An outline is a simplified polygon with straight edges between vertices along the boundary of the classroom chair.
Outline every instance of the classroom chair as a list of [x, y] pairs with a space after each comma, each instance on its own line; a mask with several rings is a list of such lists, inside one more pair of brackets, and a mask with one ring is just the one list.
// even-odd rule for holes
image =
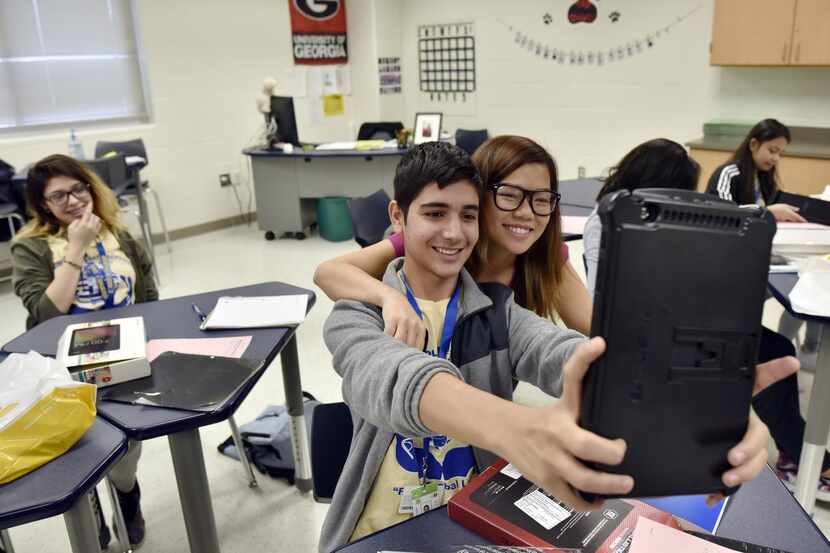
[[311, 425], [310, 450], [314, 500], [320, 503], [330, 503], [343, 468], [349, 453], [353, 434], [353, 426], [350, 411], [347, 405], [341, 401], [336, 403], [319, 404], [315, 407]]
[[482, 144], [489, 138], [489, 134], [486, 129], [478, 130], [457, 129], [455, 135], [456, 145], [470, 155], [472, 155], [478, 147]]
[[159, 276], [152, 239], [149, 221], [142, 216], [140, 205], [138, 211], [129, 211], [127, 202], [123, 200], [131, 184], [124, 153], [85, 161], [83, 163], [100, 177], [103, 182], [113, 191], [123, 211], [129, 213], [136, 218], [140, 228], [149, 255], [152, 261], [154, 275], [156, 282], [160, 284]]
[[388, 212], [388, 206], [391, 200], [385, 190], [381, 189], [366, 197], [349, 199], [347, 205], [352, 222], [355, 241], [362, 247], [366, 247], [381, 241], [387, 228], [391, 225]]
[[133, 196], [137, 198], [140, 213], [150, 232], [150, 224], [144, 192], [149, 191], [152, 195], [156, 206], [156, 210], [160, 221], [168, 253], [172, 253], [172, 247], [162, 207], [157, 192], [151, 188], [147, 180], [141, 180], [140, 170], [147, 166], [148, 160], [146, 149], [141, 138], [120, 142], [100, 141], [96, 143], [95, 152], [95, 157], [100, 158], [112, 152], [120, 153], [128, 157], [139, 157], [144, 159], [140, 163], [128, 163], [128, 185], [121, 195], [126, 196]]
[[366, 122], [361, 125], [358, 132], [357, 140], [391, 140], [396, 138], [397, 132], [404, 128], [402, 122]]

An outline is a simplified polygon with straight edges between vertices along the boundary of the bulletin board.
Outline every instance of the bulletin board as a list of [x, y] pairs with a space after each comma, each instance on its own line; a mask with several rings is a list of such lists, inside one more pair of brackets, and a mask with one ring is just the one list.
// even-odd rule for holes
[[418, 59], [420, 102], [421, 108], [431, 108], [445, 113], [464, 114], [475, 113], [477, 81], [476, 70], [476, 46], [473, 22], [456, 23], [428, 24], [418, 26]]

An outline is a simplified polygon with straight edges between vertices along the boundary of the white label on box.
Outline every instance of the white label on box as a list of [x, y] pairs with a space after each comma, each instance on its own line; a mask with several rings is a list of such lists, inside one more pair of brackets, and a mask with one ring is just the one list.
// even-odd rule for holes
[[522, 477], [521, 472], [513, 465], [508, 463], [507, 465], [503, 467], [500, 471], [501, 473], [514, 479], [518, 479]]
[[544, 494], [541, 490], [537, 489], [516, 501], [514, 505], [521, 510], [544, 528], [550, 530], [557, 525], [571, 516], [571, 511], [563, 507], [556, 501]]

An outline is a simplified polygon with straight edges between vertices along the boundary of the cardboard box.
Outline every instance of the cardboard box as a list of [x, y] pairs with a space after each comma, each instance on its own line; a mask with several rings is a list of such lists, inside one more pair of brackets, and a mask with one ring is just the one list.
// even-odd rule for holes
[[150, 376], [151, 369], [146, 357], [146, 340], [143, 317], [131, 317], [97, 322], [74, 324], [66, 328], [59, 342], [57, 354], [57, 359], [67, 367], [73, 379], [103, 387]]

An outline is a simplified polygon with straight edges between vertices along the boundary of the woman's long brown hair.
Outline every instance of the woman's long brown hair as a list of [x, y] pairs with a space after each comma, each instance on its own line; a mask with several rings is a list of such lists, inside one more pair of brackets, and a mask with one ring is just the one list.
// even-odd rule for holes
[[[527, 252], [517, 256], [513, 282], [516, 302], [541, 316], [551, 318], [558, 310], [560, 298], [558, 292], [562, 276], [561, 246], [562, 242], [560, 213], [558, 204], [543, 233]], [[473, 160], [480, 173], [484, 196], [490, 197], [489, 186], [500, 182], [523, 165], [537, 163], [547, 167], [550, 177], [551, 190], [558, 191], [558, 173], [554, 159], [543, 147], [528, 138], [511, 135], [502, 135], [490, 139], [479, 147], [473, 155]], [[481, 232], [477, 245], [467, 264], [469, 272], [477, 279], [488, 261], [487, 256], [491, 241], [485, 232]], [[480, 228], [486, 230], [485, 211], [481, 210]]]
[[60, 222], [46, 207], [44, 193], [50, 179], [57, 177], [68, 177], [89, 185], [93, 204], [93, 212], [102, 220], [102, 227], [113, 232], [126, 228], [119, 220], [119, 209], [116, 197], [109, 187], [92, 171], [80, 162], [66, 155], [53, 154], [35, 163], [28, 172], [26, 191], [27, 210], [31, 219], [15, 237], [24, 238], [41, 237], [58, 234], [62, 231]]

